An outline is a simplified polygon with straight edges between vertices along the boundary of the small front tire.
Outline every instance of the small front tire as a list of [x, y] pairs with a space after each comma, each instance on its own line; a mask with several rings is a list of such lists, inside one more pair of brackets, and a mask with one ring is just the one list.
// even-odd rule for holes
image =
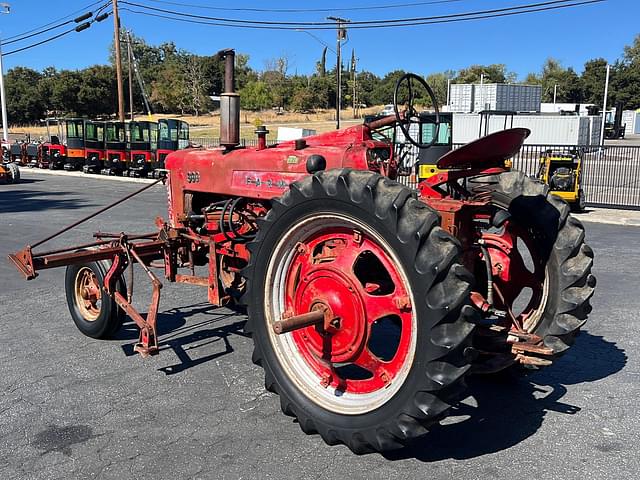
[[[103, 286], [105, 277], [109, 269], [109, 263], [105, 261], [100, 261], [76, 265], [71, 265], [67, 267], [65, 275], [65, 287], [68, 306], [73, 320], [77, 327], [83, 334], [92, 338], [102, 339], [109, 338], [121, 327], [125, 314], [118, 306], [114, 299], [107, 294]], [[117, 289], [122, 293], [126, 290], [122, 277], [117, 283]]]

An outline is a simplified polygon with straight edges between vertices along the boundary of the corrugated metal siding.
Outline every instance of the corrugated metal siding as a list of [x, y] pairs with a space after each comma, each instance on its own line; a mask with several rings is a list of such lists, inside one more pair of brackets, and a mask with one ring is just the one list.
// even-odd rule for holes
[[522, 112], [540, 112], [542, 87], [534, 85], [496, 84], [452, 84], [450, 94], [450, 111], [461, 113], [478, 112], [484, 110], [506, 110]]
[[473, 85], [467, 84], [452, 84], [450, 87], [450, 111], [455, 112], [470, 112], [473, 110], [474, 94]]
[[625, 135], [636, 134], [640, 134], [640, 113], [632, 110], [628, 110], [623, 112], [622, 118], [622, 122], [625, 126]]

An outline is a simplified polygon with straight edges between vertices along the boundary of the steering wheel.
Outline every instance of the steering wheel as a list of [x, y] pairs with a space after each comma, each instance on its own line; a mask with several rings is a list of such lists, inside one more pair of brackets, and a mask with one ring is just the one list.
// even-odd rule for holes
[[[397, 81], [394, 92], [393, 105], [396, 119], [405, 137], [414, 145], [419, 148], [424, 149], [431, 147], [437, 141], [440, 127], [440, 119], [438, 106], [436, 97], [432, 89], [422, 77], [412, 73], [406, 73]], [[414, 139], [410, 133], [410, 128], [412, 124], [420, 125], [420, 120], [418, 112], [414, 109], [414, 103], [415, 97], [413, 85], [414, 80], [426, 90], [432, 102], [435, 112], [435, 131], [432, 140], [428, 143], [421, 143], [420, 138]], [[408, 100], [405, 111], [400, 112], [399, 93], [403, 83], [407, 84]], [[419, 126], [417, 131], [420, 132]]]

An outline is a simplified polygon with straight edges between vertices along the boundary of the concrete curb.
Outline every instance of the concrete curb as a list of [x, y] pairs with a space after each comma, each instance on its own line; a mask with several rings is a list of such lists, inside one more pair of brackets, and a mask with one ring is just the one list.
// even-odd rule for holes
[[93, 174], [86, 174], [79, 171], [75, 171], [53, 170], [24, 167], [20, 167], [21, 178], [29, 178], [29, 175], [33, 174], [38, 175], [48, 175], [70, 177], [80, 177], [86, 179], [90, 179], [125, 182], [136, 183], [151, 183], [155, 181], [154, 179], [124, 177]]
[[583, 213], [572, 214], [584, 223], [597, 223], [617, 225], [640, 227], [640, 211], [616, 209], [596, 208], [587, 207], [587, 211]]

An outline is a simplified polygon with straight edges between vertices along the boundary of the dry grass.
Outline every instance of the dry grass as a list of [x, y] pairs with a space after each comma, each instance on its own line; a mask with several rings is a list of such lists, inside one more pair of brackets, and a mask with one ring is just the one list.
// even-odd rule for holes
[[[278, 126], [285, 126], [314, 129], [319, 133], [335, 129], [335, 110], [321, 110], [311, 113], [305, 113], [285, 112], [281, 114], [271, 110], [259, 112], [243, 111], [241, 113], [241, 138], [251, 138], [255, 136], [255, 126], [261, 123], [267, 125], [271, 132], [270, 137], [275, 137]], [[189, 123], [192, 137], [219, 137], [219, 114], [214, 113], [197, 116], [185, 115], [156, 114], [151, 116], [151, 120], [157, 120], [161, 118], [179, 118]], [[12, 137], [17, 138], [22, 134], [29, 134], [33, 138], [46, 135], [46, 127], [39, 125], [11, 126]], [[378, 106], [360, 110], [360, 118], [353, 120], [352, 109], [343, 110], [341, 116], [343, 125], [347, 126], [361, 122], [364, 115], [374, 114], [380, 111], [382, 107]], [[141, 120], [149, 118], [145, 115], [140, 115], [135, 118]]]

